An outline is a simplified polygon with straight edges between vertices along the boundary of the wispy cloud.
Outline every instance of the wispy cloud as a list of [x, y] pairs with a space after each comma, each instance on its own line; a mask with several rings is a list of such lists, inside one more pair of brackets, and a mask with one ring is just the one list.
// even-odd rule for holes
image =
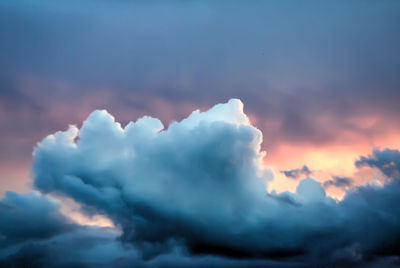
[[348, 187], [353, 185], [353, 179], [346, 177], [332, 176], [332, 179], [325, 181], [323, 184], [324, 187], [327, 188], [331, 186], [334, 186], [340, 188], [348, 188]]
[[298, 169], [284, 170], [281, 171], [286, 177], [294, 179], [298, 179], [303, 176], [308, 176], [313, 172], [305, 165], [303, 165], [303, 167]]

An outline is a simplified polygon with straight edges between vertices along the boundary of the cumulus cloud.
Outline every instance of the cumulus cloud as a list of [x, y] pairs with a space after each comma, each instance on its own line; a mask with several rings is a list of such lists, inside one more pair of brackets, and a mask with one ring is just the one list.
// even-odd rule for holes
[[[261, 132], [250, 124], [248, 118], [243, 112], [243, 104], [238, 100], [232, 100], [225, 104], [217, 105], [208, 111], [203, 113], [196, 111], [180, 122], [174, 122], [165, 131], [159, 119], [145, 117], [123, 128], [105, 111], [94, 111], [79, 129], [73, 126], [64, 132], [59, 132], [44, 139], [35, 150], [33, 171], [37, 188], [44, 192], [52, 192], [65, 194], [84, 204], [110, 216], [124, 231], [123, 240], [142, 242], [167, 241], [171, 238], [182, 239], [195, 250], [204, 251], [206, 245], [223, 248], [226, 244], [221, 241], [237, 239], [232, 234], [240, 234], [248, 231], [247, 218], [251, 218], [255, 225], [259, 220], [259, 201], [264, 200], [266, 181], [272, 180], [272, 170], [262, 167], [262, 160], [264, 153], [260, 151], [262, 136]], [[244, 249], [249, 245], [242, 244], [239, 248]]]
[[[400, 255], [400, 209], [392, 205], [400, 202], [400, 181], [395, 178], [381, 188], [371, 185], [353, 188], [347, 192], [343, 200], [339, 202], [327, 196], [322, 184], [308, 177], [300, 181], [295, 193], [268, 191], [268, 182], [273, 179], [273, 171], [263, 165], [264, 152], [260, 151], [263, 134], [249, 122], [240, 100], [233, 99], [226, 103], [217, 105], [205, 112], [196, 111], [180, 122], [173, 122], [166, 129], [157, 118], [144, 117], [123, 127], [106, 111], [94, 111], [80, 128], [71, 125], [68, 130], [50, 135], [38, 144], [34, 151], [33, 177], [35, 187], [42, 192], [69, 197], [80, 203], [85, 211], [107, 215], [121, 230], [121, 234], [108, 235], [104, 242], [95, 242], [87, 246], [78, 244], [79, 237], [83, 237], [81, 228], [49, 238], [45, 241], [57, 241], [57, 247], [48, 247], [49, 244], [35, 242], [35, 251], [26, 244], [7, 258], [11, 263], [19, 261], [26, 252], [38, 252], [37, 256], [45, 260], [65, 250], [65, 244], [83, 251], [75, 256], [86, 256], [87, 264], [94, 265], [90, 257], [103, 252], [114, 252], [101, 262], [106, 265], [120, 259], [124, 264], [135, 262], [143, 265], [182, 266], [209, 266], [213, 263], [223, 266], [256, 265], [267, 266], [266, 259], [289, 259], [292, 266], [336, 262], [360, 263], [374, 255]], [[261, 260], [261, 264], [232, 261], [229, 257]], [[86, 241], [95, 241], [103, 235], [97, 231]], [[92, 249], [101, 244], [108, 245], [112, 250], [106, 248]]]
[[294, 179], [298, 179], [302, 176], [308, 177], [306, 176], [308, 176], [312, 173], [310, 169], [305, 165], [303, 165], [303, 167], [298, 169], [286, 170], [287, 171], [283, 170], [280, 172], [283, 173], [286, 177]]

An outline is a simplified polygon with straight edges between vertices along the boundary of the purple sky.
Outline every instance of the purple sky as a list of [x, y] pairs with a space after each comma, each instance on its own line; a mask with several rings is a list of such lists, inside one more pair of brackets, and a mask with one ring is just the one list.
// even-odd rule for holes
[[0, 152], [1, 193], [8, 189], [23, 190], [28, 179], [33, 145], [47, 135], [67, 128], [68, 124], [79, 124], [95, 108], [105, 108], [124, 124], [143, 115], [157, 116], [166, 124], [185, 117], [196, 108], [205, 109], [234, 97], [242, 99], [247, 113], [264, 134], [263, 147], [269, 152], [266, 161], [279, 169], [299, 168], [311, 159], [301, 155], [288, 162], [292, 154], [311, 150], [318, 152], [335, 149], [335, 155], [345, 154], [352, 158], [369, 151], [374, 146], [395, 146], [400, 128], [396, 124], [400, 111], [400, 54], [399, 1], [339, 1], [323, 3], [316, 1], [292, 2], [235, 2], [193, 1], [177, 2], [82, 1], [78, 3], [45, 1], [39, 3], [2, 1], [0, 11], [0, 122], [2, 132]]

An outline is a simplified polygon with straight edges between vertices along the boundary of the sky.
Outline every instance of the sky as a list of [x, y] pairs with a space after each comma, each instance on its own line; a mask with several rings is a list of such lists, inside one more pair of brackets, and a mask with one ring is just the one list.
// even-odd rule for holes
[[[381, 265], [399, 264], [399, 244], [390, 239], [400, 237], [396, 228], [400, 219], [398, 208], [386, 208], [400, 197], [398, 174], [400, 168], [399, 145], [400, 85], [400, 1], [134, 1], [106, 0], [60, 1], [0, 0], [0, 216], [13, 224], [32, 220], [27, 230], [13, 230], [9, 224], [0, 224], [0, 266], [25, 261], [41, 266], [83, 265], [156, 266], [255, 266], [300, 266], [323, 261]], [[374, 231], [382, 236], [363, 238], [356, 227], [367, 224], [373, 227], [358, 228], [366, 232]], [[66, 249], [71, 250], [70, 259], [54, 261]], [[328, 211], [325, 218], [317, 217], [324, 209]], [[7, 211], [16, 206], [19, 213]]]

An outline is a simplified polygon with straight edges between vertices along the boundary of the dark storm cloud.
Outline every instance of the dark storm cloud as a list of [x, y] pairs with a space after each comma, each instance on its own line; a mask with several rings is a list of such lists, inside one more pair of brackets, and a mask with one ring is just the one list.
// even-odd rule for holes
[[99, 267], [136, 267], [140, 268], [167, 267], [175, 268], [184, 267], [235, 267], [239, 268], [243, 267], [306, 267], [302, 261], [287, 261], [256, 259], [245, 259], [241, 260], [226, 258], [218, 256], [206, 255], [193, 256], [183, 255], [180, 249], [162, 254], [152, 259], [143, 259], [139, 251], [136, 250], [128, 245], [123, 245], [117, 238], [115, 234], [109, 234], [106, 230], [98, 229], [90, 229], [59, 236], [51, 240], [44, 241], [37, 243], [28, 243], [20, 247], [18, 251], [9, 255], [4, 259], [0, 259], [0, 267]]
[[386, 148], [382, 150], [378, 149], [374, 149], [371, 155], [365, 156], [361, 156], [359, 160], [356, 161], [356, 166], [360, 167], [364, 166], [368, 166], [377, 168], [383, 172], [386, 176], [390, 177], [394, 177], [399, 175], [400, 169], [400, 153], [398, 150], [394, 150]]
[[126, 259], [130, 260], [130, 264], [140, 263], [141, 259], [135, 250], [127, 246], [125, 248], [117, 239], [117, 235], [106, 228], [92, 227], [84, 227], [80, 226], [70, 231], [55, 236], [39, 240], [26, 240], [16, 246], [1, 250], [0, 267], [108, 267], [112, 266], [125, 267], [116, 265], [120, 259]]
[[[12, 192], [7, 192], [4, 198], [0, 200], [0, 267], [63, 267], [68, 266], [80, 267], [95, 266], [97, 263], [103, 267], [111, 265], [120, 258], [126, 258], [129, 264], [143, 262], [137, 253], [128, 247], [123, 247], [121, 243], [117, 241], [117, 234], [104, 228], [88, 227], [79, 226], [61, 213], [59, 204], [47, 197], [35, 192], [20, 194]], [[128, 256], [135, 257], [130, 260]]]
[[203, 113], [196, 111], [181, 122], [174, 122], [166, 130], [158, 119], [145, 117], [122, 128], [106, 111], [94, 111], [79, 129], [73, 126], [66, 131], [50, 135], [41, 142], [35, 150], [33, 171], [35, 186], [42, 191], [68, 196], [90, 209], [109, 216], [122, 230], [121, 241], [134, 245], [144, 260], [153, 260], [170, 252], [174, 248], [180, 248], [184, 255], [228, 256], [236, 258], [259, 258], [301, 260], [306, 263], [348, 263], [359, 264], [375, 255], [399, 255], [400, 209], [389, 205], [400, 202], [400, 182], [396, 178], [381, 188], [371, 185], [352, 188], [340, 203], [327, 196], [321, 184], [311, 178], [300, 180], [295, 193], [286, 192], [278, 194], [265, 192], [268, 181], [272, 179], [272, 173], [261, 166], [263, 155], [259, 148], [262, 140], [261, 132], [249, 124], [240, 100], [232, 100], [225, 104], [220, 104]]
[[282, 170], [281, 173], [283, 173], [286, 177], [294, 179], [297, 179], [301, 177], [302, 176], [308, 176], [312, 173], [310, 169], [305, 165], [302, 168], [289, 170]]
[[353, 181], [351, 178], [335, 176], [332, 176], [332, 179], [330, 180], [325, 181], [323, 184], [325, 188], [327, 188], [331, 186], [334, 186], [340, 188], [346, 188], [353, 185]]
[[22, 241], [36, 240], [45, 239], [60, 233], [66, 232], [74, 228], [74, 224], [70, 223], [66, 218], [59, 213], [59, 206], [55, 203], [47, 198], [36, 193], [20, 194], [12, 192], [8, 192], [0, 202], [0, 247], [3, 248]]
[[181, 267], [289, 267], [304, 267], [302, 262], [294, 261], [285, 262], [269, 260], [238, 260], [209, 255], [210, 256], [192, 256], [183, 254], [185, 250], [176, 242], [172, 241], [168, 244], [168, 248], [159, 255], [150, 259], [144, 254], [144, 250], [139, 250], [127, 244], [123, 244], [118, 237], [119, 233], [108, 228], [81, 226], [72, 223], [59, 212], [59, 205], [50, 199], [37, 193], [20, 194], [8, 192], [5, 198], [0, 201], [0, 267], [133, 267]]
[[345, 211], [354, 214], [349, 219], [347, 227], [352, 232], [351, 234], [360, 247], [368, 249], [372, 252], [383, 255], [400, 255], [400, 246], [399, 242], [400, 229], [398, 225], [400, 217], [400, 210], [398, 206], [393, 206], [400, 201], [400, 182], [399, 178], [395, 178], [381, 188], [369, 185], [365, 186], [361, 186], [347, 193], [340, 205]]

